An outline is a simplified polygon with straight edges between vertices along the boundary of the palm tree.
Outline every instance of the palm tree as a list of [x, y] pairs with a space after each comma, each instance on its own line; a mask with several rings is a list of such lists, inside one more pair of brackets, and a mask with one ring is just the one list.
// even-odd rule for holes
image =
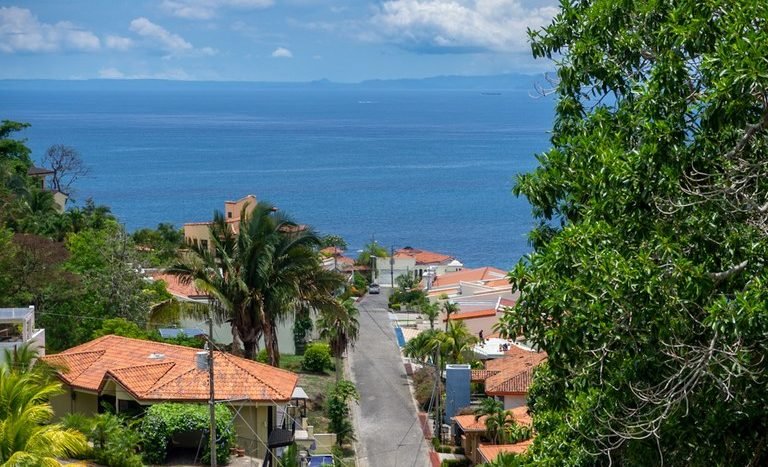
[[218, 320], [231, 322], [234, 344], [242, 344], [245, 358], [254, 358], [259, 340], [263, 336], [270, 365], [279, 366], [279, 351], [276, 330], [277, 324], [298, 307], [309, 306], [320, 309], [333, 302], [333, 293], [344, 281], [340, 275], [322, 269], [317, 253], [320, 239], [311, 228], [298, 225], [287, 216], [278, 212], [270, 203], [258, 202], [250, 213], [243, 207], [237, 235], [232, 231], [221, 213], [216, 213], [209, 233], [213, 252], [200, 246], [193, 246], [189, 258], [168, 271], [181, 277], [182, 281], [195, 283], [198, 288], [213, 296]]
[[434, 329], [434, 323], [440, 313], [439, 307], [439, 303], [432, 303], [426, 298], [419, 306], [421, 313], [427, 317], [429, 321], [430, 325], [430, 329]]
[[485, 422], [488, 436], [493, 444], [502, 444], [506, 443], [508, 429], [516, 424], [512, 414], [502, 408], [502, 410], [496, 412], [488, 415]]
[[445, 320], [446, 318], [445, 330], [447, 333], [448, 329], [448, 324], [450, 320], [450, 315], [459, 311], [459, 305], [455, 303], [452, 303], [446, 300], [443, 304], [443, 310], [446, 315]]
[[56, 458], [78, 455], [84, 453], [87, 449], [86, 439], [82, 434], [74, 430], [66, 429], [57, 424], [48, 424], [53, 416], [53, 410], [48, 401], [51, 397], [62, 393], [60, 384], [52, 382], [41, 373], [35, 371], [19, 372], [11, 370], [7, 365], [0, 369], [0, 466], [35, 465], [60, 465]]
[[471, 334], [463, 321], [449, 321], [446, 332], [442, 336], [441, 344], [442, 354], [446, 356], [447, 363], [463, 363], [465, 354], [469, 352], [477, 341], [477, 338]]
[[332, 353], [336, 360], [336, 378], [337, 384], [341, 381], [342, 369], [342, 361], [343, 355], [349, 346], [353, 346], [358, 337], [359, 331], [359, 324], [358, 319], [359, 313], [352, 298], [348, 298], [335, 306], [327, 307], [321, 310], [319, 319], [316, 324], [320, 332], [320, 337], [328, 340]]
[[405, 356], [416, 360], [422, 363], [426, 363], [431, 359], [435, 357], [435, 352], [440, 346], [442, 339], [443, 332], [438, 330], [431, 329], [422, 332], [408, 341], [404, 347], [404, 352]]

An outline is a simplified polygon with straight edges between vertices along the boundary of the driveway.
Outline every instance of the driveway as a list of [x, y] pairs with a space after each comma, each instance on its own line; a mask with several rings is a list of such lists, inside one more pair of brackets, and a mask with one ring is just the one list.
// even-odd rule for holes
[[380, 295], [368, 295], [357, 305], [360, 312], [360, 335], [354, 349], [350, 354], [350, 364], [351, 372], [361, 396], [360, 404], [356, 411], [359, 465], [374, 467], [424, 467], [429, 465], [427, 447], [416, 414], [416, 408], [413, 401], [397, 343], [387, 310], [387, 296], [390, 289], [383, 289]]

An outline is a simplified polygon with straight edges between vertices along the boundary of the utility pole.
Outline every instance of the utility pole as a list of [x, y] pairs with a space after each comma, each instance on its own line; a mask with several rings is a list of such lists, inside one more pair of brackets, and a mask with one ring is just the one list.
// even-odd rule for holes
[[394, 283], [394, 279], [393, 270], [395, 261], [394, 256], [394, 246], [392, 245], [390, 249], [390, 258], [389, 262], [390, 264], [390, 276], [391, 280], [390, 284], [392, 288], [393, 290], [395, 285]]
[[215, 405], [214, 380], [214, 363], [213, 338], [212, 340], [213, 330], [212, 305], [209, 309], [209, 315], [208, 322], [209, 326], [208, 347], [209, 390], [210, 432], [210, 467], [217, 467], [216, 446], [216, 428]]

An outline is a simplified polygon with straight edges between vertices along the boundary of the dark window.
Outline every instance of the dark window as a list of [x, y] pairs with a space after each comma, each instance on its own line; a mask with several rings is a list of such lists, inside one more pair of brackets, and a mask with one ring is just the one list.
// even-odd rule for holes
[[227, 216], [228, 218], [232, 218], [232, 212], [230, 211], [231, 212], [227, 212]]

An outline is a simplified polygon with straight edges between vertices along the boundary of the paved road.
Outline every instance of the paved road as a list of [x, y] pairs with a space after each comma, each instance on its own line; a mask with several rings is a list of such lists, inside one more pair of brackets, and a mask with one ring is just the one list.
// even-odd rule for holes
[[358, 305], [360, 313], [360, 336], [349, 358], [352, 376], [362, 397], [355, 415], [358, 423], [359, 459], [360, 466], [381, 467], [424, 467], [429, 465], [427, 448], [416, 414], [416, 410], [407, 381], [405, 372], [386, 308], [388, 289], [382, 289], [382, 295], [367, 295]]

